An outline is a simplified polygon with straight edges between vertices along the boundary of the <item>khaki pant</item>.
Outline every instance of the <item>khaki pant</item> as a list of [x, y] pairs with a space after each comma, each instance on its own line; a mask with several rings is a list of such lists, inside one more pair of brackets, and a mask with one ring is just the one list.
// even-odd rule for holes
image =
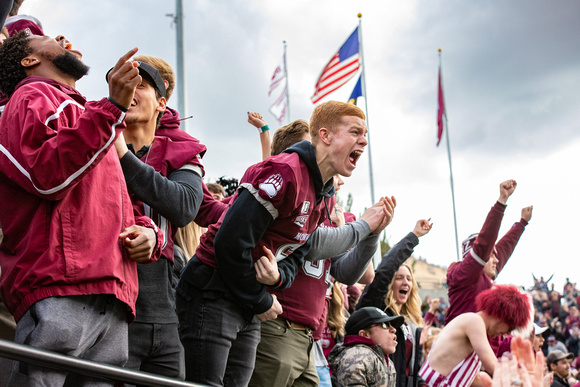
[[279, 318], [261, 324], [261, 340], [257, 348], [255, 368], [249, 386], [317, 386], [319, 381], [315, 365], [312, 332], [307, 329], [300, 329], [283, 319]]

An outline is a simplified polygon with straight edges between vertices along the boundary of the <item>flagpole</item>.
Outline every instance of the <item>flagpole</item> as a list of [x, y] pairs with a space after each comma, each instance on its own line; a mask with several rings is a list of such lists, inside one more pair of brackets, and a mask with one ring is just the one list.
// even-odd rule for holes
[[[456, 215], [456, 211], [454, 191], [454, 183], [452, 169], [452, 165], [450, 148], [449, 137], [448, 121], [447, 114], [447, 106], [444, 102], [443, 107], [444, 105], [445, 128], [446, 140], [448, 157], [450, 174], [450, 181], [452, 198], [453, 210], [454, 225], [456, 245], [456, 249], [457, 261], [460, 261], [458, 236]], [[441, 80], [440, 81], [440, 86], [443, 90], [442, 73], [442, 68], [441, 49], [439, 49], [439, 68]], [[442, 93], [443, 98], [444, 100], [444, 93]]]
[[[367, 128], [367, 144], [369, 160], [369, 173], [370, 179], [371, 201], [372, 206], [375, 202], [373, 173], [371, 151], [371, 146], [370, 131], [368, 109], [368, 96], [366, 88], [366, 75], [364, 61], [362, 37], [362, 14], [358, 13], [359, 22], [358, 33], [362, 69], [361, 72], [361, 80], [362, 94], [365, 99], [365, 112]], [[373, 257], [374, 267], [376, 268], [380, 263], [382, 258], [380, 244], [379, 243]]]
[[286, 89], [287, 115], [287, 119], [288, 125], [291, 121], [290, 122], [290, 117], [289, 88], [289, 83], [288, 76], [287, 63], [286, 56], [287, 44], [285, 40], [283, 41], [284, 47], [284, 67], [286, 82]]
[[362, 83], [362, 93], [365, 98], [365, 110], [367, 129], [367, 133], [369, 164], [370, 185], [371, 195], [371, 203], [375, 204], [374, 188], [373, 173], [371, 151], [370, 128], [369, 124], [368, 105], [368, 96], [366, 88], [366, 74], [365, 70], [363, 50], [362, 33], [362, 14], [358, 12], [359, 23], [358, 30], [358, 34], [360, 51], [362, 70], [361, 69]]
[[[176, 0], [176, 13], [175, 17], [176, 29], [176, 41], [177, 63], [177, 79], [178, 85], [177, 89], [178, 93], [178, 110], [182, 117], [187, 117], [186, 85], [185, 72], [184, 46], [183, 15], [183, 0]], [[181, 122], [181, 129], [187, 130], [188, 122], [186, 119]]]

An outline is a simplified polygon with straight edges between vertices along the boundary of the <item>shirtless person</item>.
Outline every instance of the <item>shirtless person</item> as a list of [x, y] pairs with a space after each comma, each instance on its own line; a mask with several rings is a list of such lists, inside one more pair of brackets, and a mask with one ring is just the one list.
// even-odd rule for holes
[[511, 331], [528, 327], [531, 323], [532, 304], [528, 295], [521, 293], [514, 285], [497, 285], [492, 288], [480, 293], [476, 300], [478, 313], [466, 313], [458, 316], [441, 331], [419, 373], [429, 386], [442, 386], [447, 385], [470, 386], [477, 376], [482, 363], [486, 371], [492, 375], [497, 361], [487, 337], [493, 338]]

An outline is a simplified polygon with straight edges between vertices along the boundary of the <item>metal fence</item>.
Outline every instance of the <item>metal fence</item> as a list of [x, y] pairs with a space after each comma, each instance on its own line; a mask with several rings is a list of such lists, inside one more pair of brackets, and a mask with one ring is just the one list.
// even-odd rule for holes
[[178, 380], [143, 372], [125, 369], [123, 368], [62, 355], [57, 353], [35, 348], [0, 339], [0, 357], [5, 357], [10, 359], [55, 369], [63, 370], [92, 377], [131, 384], [149, 386], [166, 386], [170, 387], [189, 386], [202, 386], [202, 385]]

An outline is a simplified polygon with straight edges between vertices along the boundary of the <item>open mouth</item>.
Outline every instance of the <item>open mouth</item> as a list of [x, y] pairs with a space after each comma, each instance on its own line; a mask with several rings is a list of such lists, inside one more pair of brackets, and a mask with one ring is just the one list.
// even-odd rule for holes
[[356, 164], [363, 152], [362, 150], [355, 150], [357, 151], [353, 151], [349, 156], [349, 160], [355, 167], [356, 165]]
[[82, 54], [79, 51], [75, 50], [72, 49], [72, 44], [70, 43], [66, 43], [64, 46], [65, 50], [69, 51], [74, 54], [82, 58]]
[[133, 99], [130, 106], [133, 107], [137, 105], [137, 103], [135, 99]]
[[403, 289], [399, 289], [400, 300], [406, 300], [408, 296], [409, 298], [409, 293], [411, 290], [407, 288], [401, 288]]

